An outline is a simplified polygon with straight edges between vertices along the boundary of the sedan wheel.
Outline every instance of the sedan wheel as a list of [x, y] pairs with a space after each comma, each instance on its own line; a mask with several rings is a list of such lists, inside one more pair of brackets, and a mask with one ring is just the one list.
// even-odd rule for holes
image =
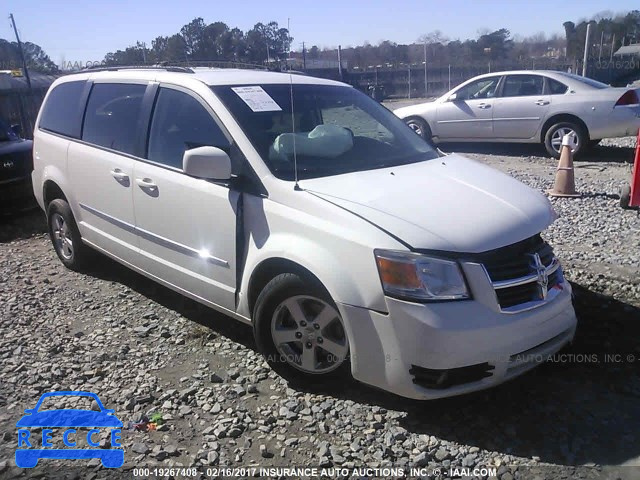
[[409, 128], [410, 128], [417, 134], [424, 139], [431, 145], [433, 145], [432, 140], [432, 133], [430, 128], [426, 121], [420, 118], [416, 117], [410, 117], [405, 120], [405, 122]]
[[588, 136], [582, 127], [576, 124], [569, 122], [561, 122], [550, 127], [545, 136], [545, 147], [548, 153], [555, 158], [559, 158], [561, 151], [563, 138], [569, 134], [571, 148], [574, 156], [579, 154], [585, 147], [588, 142]]

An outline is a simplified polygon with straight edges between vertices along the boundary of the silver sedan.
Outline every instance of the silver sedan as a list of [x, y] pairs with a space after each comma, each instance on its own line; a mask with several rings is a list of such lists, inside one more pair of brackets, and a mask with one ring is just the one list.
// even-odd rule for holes
[[494, 142], [543, 143], [550, 155], [558, 158], [563, 135], [568, 134], [572, 136], [575, 155], [598, 143], [602, 138], [637, 135], [640, 125], [640, 88], [615, 88], [591, 79], [568, 73], [553, 71], [508, 71], [482, 75], [468, 80], [434, 101], [396, 109], [394, 113], [401, 118], [417, 133], [432, 143], [451, 142]]

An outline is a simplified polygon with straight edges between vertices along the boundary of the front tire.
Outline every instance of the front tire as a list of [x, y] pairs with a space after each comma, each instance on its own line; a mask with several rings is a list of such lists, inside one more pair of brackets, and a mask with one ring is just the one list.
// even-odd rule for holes
[[419, 117], [410, 117], [405, 120], [405, 122], [412, 130], [426, 141], [433, 147], [432, 133], [430, 128], [427, 122], [423, 119]]
[[257, 298], [254, 314], [254, 334], [258, 348], [274, 371], [290, 382], [316, 386], [340, 388], [344, 384], [340, 380], [347, 380], [349, 376], [349, 344], [344, 323], [335, 304], [324, 287], [315, 281], [304, 279], [299, 275], [291, 273], [285, 273], [277, 276], [268, 283]]
[[552, 125], [547, 131], [545, 135], [544, 145], [549, 155], [557, 159], [560, 157], [562, 141], [564, 135], [568, 134], [572, 136], [575, 141], [576, 146], [573, 152], [574, 157], [579, 155], [581, 153], [588, 147], [589, 139], [588, 134], [582, 126], [573, 122], [564, 121]]
[[47, 213], [48, 232], [56, 253], [63, 264], [68, 268], [75, 271], [81, 271], [88, 265], [91, 253], [89, 249], [82, 241], [81, 236], [69, 205], [64, 199], [55, 199], [48, 204]]

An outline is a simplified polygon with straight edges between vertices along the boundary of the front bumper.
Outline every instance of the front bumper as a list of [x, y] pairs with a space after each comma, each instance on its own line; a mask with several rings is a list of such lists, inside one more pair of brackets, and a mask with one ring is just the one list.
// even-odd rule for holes
[[8, 215], [32, 209], [37, 206], [33, 191], [31, 175], [15, 179], [0, 181], [0, 215]]
[[[488, 388], [515, 377], [536, 366], [573, 339], [577, 322], [571, 299], [571, 287], [567, 281], [562, 284], [562, 291], [551, 301], [537, 308], [513, 314], [504, 313], [483, 298], [466, 301], [420, 304], [387, 298], [388, 314], [381, 313], [340, 303], [339, 308], [346, 321], [351, 351], [352, 375], [358, 380], [405, 397], [416, 399], [432, 399], [456, 395]], [[444, 376], [456, 376], [466, 381], [449, 386], [434, 388], [425, 387], [428, 378], [439, 370], [459, 369]], [[460, 368], [473, 366], [472, 370]]]

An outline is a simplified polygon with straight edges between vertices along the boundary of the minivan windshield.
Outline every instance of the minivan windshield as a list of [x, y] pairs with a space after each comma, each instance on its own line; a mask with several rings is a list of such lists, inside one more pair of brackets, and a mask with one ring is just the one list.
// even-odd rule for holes
[[337, 175], [352, 172], [416, 163], [438, 157], [438, 153], [386, 108], [354, 88], [346, 86], [296, 84], [263, 84], [238, 86], [217, 86], [211, 87], [232, 114], [274, 175], [280, 179], [291, 180], [295, 179], [294, 158], [297, 162], [298, 178], [304, 179]]

